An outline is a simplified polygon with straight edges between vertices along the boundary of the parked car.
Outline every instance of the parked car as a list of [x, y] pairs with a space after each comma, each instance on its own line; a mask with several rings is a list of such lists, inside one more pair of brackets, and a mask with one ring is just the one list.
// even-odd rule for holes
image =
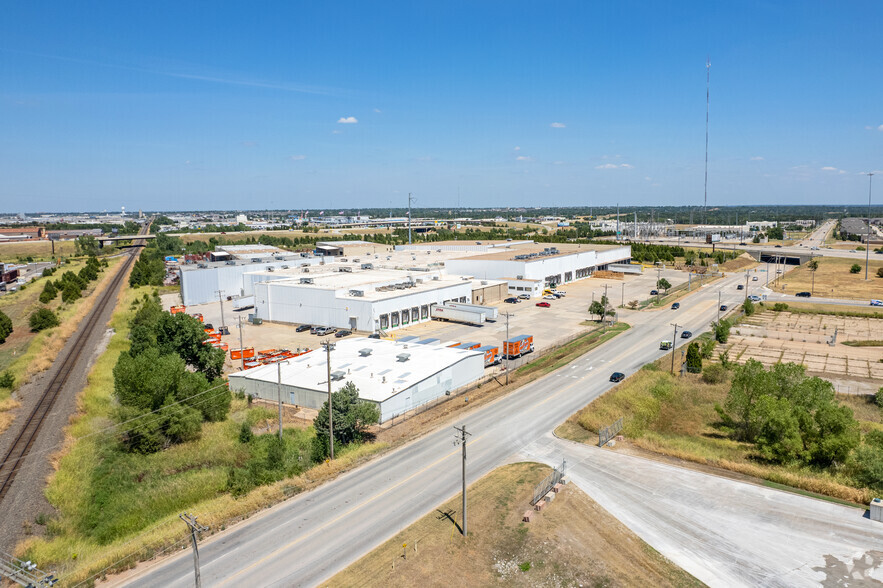
[[300, 325], [296, 328], [296, 332], [303, 332], [309, 330], [313, 328], [311, 325]]
[[560, 297], [565, 297], [567, 293], [565, 292], [567, 291], [560, 290], [553, 292]]
[[504, 302], [514, 304], [519, 302], [519, 299], [515, 297], [509, 297], [504, 300]]
[[380, 339], [381, 338], [380, 334], [376, 333], [371, 333], [373, 334], [368, 335], [368, 338], [376, 339]]
[[874, 299], [870, 301], [870, 305], [873, 306], [883, 306], [883, 300], [880, 300]]
[[537, 307], [541, 307], [548, 308], [551, 306], [549, 302], [540, 302], [536, 304]]
[[650, 291], [650, 295], [653, 296], [655, 296], [659, 294], [658, 290], [654, 289]]
[[309, 333], [314, 335], [317, 334], [318, 330], [322, 328], [322, 327], [315, 325], [312, 326], [311, 325], [309, 331], [311, 332]]
[[803, 291], [801, 292], [797, 292], [795, 295], [795, 296], [800, 297], [804, 297], [808, 298], [811, 297], [811, 293], [807, 291]]
[[744, 289], [744, 285], [742, 284], [738, 284], [737, 286], [737, 290], [742, 290]]
[[610, 379], [611, 382], [620, 382], [624, 380], [626, 375], [620, 372], [615, 372], [611, 374]]
[[719, 310], [722, 311], [726, 311], [728, 309], [727, 305], [720, 305]]
[[338, 331], [335, 335], [336, 338], [340, 338], [348, 336], [352, 334], [351, 331], [347, 330], [340, 330], [342, 331]]
[[681, 335], [681, 338], [686, 339], [688, 339], [692, 337], [692, 332], [688, 330], [684, 330]]
[[334, 333], [338, 330], [337, 329], [332, 327], [320, 327], [316, 332], [317, 335], [322, 336], [329, 335]]
[[556, 296], [549, 294], [548, 295], [544, 295], [543, 298], [545, 300], [556, 300], [557, 298]]
[[517, 298], [519, 299], [528, 300], [532, 297], [531, 296], [530, 294], [519, 294]]
[[671, 305], [671, 309], [674, 310], [678, 310], [680, 307], [680, 303], [678, 302], [676, 302]]

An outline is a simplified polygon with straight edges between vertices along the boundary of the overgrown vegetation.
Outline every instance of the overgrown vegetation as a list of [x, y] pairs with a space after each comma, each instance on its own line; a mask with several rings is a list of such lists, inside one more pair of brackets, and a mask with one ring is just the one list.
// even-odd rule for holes
[[[373, 403], [359, 400], [358, 390], [352, 382], [347, 382], [340, 390], [332, 393], [333, 427], [333, 435], [335, 446], [339, 447], [353, 443], [360, 443], [373, 439], [368, 432], [368, 427], [378, 423], [380, 418], [379, 407]], [[330, 453], [329, 418], [328, 402], [326, 401], [318, 412], [313, 424], [316, 434], [313, 441], [313, 459], [317, 461], [324, 460]]]
[[727, 343], [733, 323], [728, 319], [722, 319], [719, 321], [713, 321], [711, 324], [712, 333], [716, 342], [723, 344]]
[[6, 339], [13, 331], [13, 325], [12, 321], [9, 316], [0, 309], [0, 344], [5, 343]]
[[37, 332], [57, 326], [59, 323], [59, 319], [55, 312], [48, 308], [39, 308], [29, 316], [29, 325], [32, 332]]

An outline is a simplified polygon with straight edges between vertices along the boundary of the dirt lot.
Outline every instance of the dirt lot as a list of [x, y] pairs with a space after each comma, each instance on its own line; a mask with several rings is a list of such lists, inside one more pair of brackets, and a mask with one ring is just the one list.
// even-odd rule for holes
[[[31, 257], [35, 260], [47, 260], [52, 258], [52, 243], [47, 240], [41, 240], [30, 242], [25, 241], [5, 243], [0, 243], [0, 260], [8, 262], [14, 261], [20, 257], [23, 258]], [[70, 256], [75, 254], [75, 245], [73, 240], [68, 241], [55, 241], [55, 252], [56, 256]]]
[[[551, 308], [536, 307], [538, 300], [524, 301], [518, 304], [497, 303], [500, 313], [510, 312], [509, 335], [534, 334], [536, 349], [541, 350], [571, 338], [593, 327], [581, 324], [590, 318], [586, 310], [594, 297], [600, 299], [607, 284], [608, 295], [613, 305], [636, 299], [645, 300], [655, 286], [656, 271], [637, 276], [628, 276], [623, 280], [590, 278], [571, 283], [560, 288], [568, 293], [566, 297], [550, 302]], [[230, 304], [224, 304], [224, 316], [231, 334], [222, 339], [232, 348], [239, 348], [238, 319], [242, 317], [242, 337], [245, 347], [253, 346], [257, 349], [278, 348], [292, 349], [307, 348], [316, 349], [321, 340], [308, 332], [297, 333], [293, 325], [266, 322], [258, 327], [247, 322], [247, 316], [253, 309], [233, 313]], [[501, 343], [506, 337], [506, 319], [501, 315], [496, 321], [477, 326], [450, 322], [434, 321], [417, 324], [392, 332], [392, 337], [415, 336], [422, 338], [437, 338], [443, 341], [460, 342]], [[187, 313], [203, 313], [206, 322], [218, 327], [221, 323], [220, 308], [217, 302], [187, 307]], [[687, 281], [687, 273], [666, 269], [662, 274], [674, 287]], [[164, 309], [180, 303], [179, 294], [166, 294], [162, 297]], [[235, 366], [228, 356], [227, 369], [232, 372], [239, 369], [238, 361]], [[620, 319], [628, 322], [631, 311], [622, 309]], [[513, 362], [512, 369], [521, 364]]]
[[[779, 279], [774, 288], [777, 292], [782, 291], [787, 294], [794, 294], [801, 291], [811, 291], [814, 296], [863, 300], [865, 301], [883, 296], [883, 279], [876, 277], [877, 268], [883, 267], [883, 259], [870, 258], [869, 269], [869, 280], [864, 280], [864, 260], [857, 260], [841, 258], [825, 257], [819, 259], [819, 267], [816, 272], [814, 286], [812, 273], [805, 264], [790, 271], [786, 276]], [[850, 274], [850, 267], [856, 262], [862, 267], [858, 274]]]
[[469, 490], [469, 536], [465, 541], [459, 533], [460, 497], [454, 497], [434, 512], [421, 519], [330, 580], [328, 586], [427, 586], [443, 584], [470, 586], [506, 585], [514, 586], [698, 586], [702, 584], [661, 556], [572, 484], [567, 485], [541, 513], [534, 512], [530, 524], [521, 521], [524, 511], [529, 509], [533, 489], [551, 470], [546, 466], [534, 463], [520, 463], [499, 468], [472, 485]]
[[[883, 380], [883, 347], [856, 347], [844, 345], [844, 341], [868, 340], [880, 338], [883, 331], [883, 319], [804, 314], [766, 311], [747, 319], [735, 328], [726, 346], [730, 360], [744, 363], [749, 359], [756, 359], [768, 367], [778, 362], [792, 362], [804, 364], [808, 371], [832, 381], [839, 392], [873, 394]], [[837, 343], [831, 347], [828, 343], [837, 330]]]

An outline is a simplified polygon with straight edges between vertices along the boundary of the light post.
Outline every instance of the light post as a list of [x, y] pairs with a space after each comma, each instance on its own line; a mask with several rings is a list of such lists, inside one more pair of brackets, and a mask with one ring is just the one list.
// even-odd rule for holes
[[328, 391], [328, 405], [329, 427], [329, 437], [330, 459], [334, 460], [333, 420], [332, 399], [331, 371], [330, 362], [331, 351], [335, 348], [335, 344], [329, 341], [323, 341], [322, 346], [326, 352], [327, 375]]

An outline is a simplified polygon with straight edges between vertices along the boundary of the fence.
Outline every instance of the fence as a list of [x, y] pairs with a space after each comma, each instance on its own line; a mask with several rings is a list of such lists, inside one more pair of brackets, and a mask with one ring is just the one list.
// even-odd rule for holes
[[623, 427], [623, 418], [620, 418], [611, 425], [603, 428], [599, 432], [599, 447], [603, 447], [606, 443], [621, 431]]
[[566, 468], [566, 460], [563, 460], [561, 466], [554, 468], [552, 472], [535, 488], [530, 505], [534, 505], [546, 495], [556, 484], [560, 482], [564, 475]]

